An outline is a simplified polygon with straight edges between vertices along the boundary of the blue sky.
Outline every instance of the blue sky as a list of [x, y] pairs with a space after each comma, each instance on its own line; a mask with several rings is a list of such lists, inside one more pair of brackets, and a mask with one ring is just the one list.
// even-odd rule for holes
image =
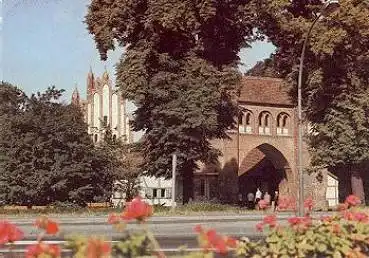
[[[1, 79], [17, 85], [28, 93], [41, 91], [52, 85], [66, 90], [65, 99], [69, 100], [72, 91], [77, 84], [83, 99], [85, 95], [86, 76], [90, 66], [99, 75], [103, 73], [105, 65], [110, 75], [114, 74], [114, 66], [122, 53], [121, 49], [110, 53], [107, 62], [101, 62], [92, 37], [88, 32], [83, 21], [90, 0], [0, 0], [2, 4], [2, 27], [0, 27], [0, 35], [2, 39], [0, 43], [0, 54], [3, 58], [0, 62], [1, 74]], [[244, 71], [251, 67], [258, 61], [268, 57], [275, 47], [266, 42], [258, 42], [250, 49], [243, 50], [239, 53], [244, 66], [240, 69]]]

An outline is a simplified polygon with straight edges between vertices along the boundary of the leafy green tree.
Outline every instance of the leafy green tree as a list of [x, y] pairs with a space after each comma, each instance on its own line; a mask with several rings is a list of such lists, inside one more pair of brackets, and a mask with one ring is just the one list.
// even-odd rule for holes
[[139, 186], [139, 175], [142, 174], [142, 156], [141, 151], [142, 147], [140, 143], [127, 144], [125, 141], [124, 136], [121, 138], [114, 138], [112, 132], [111, 127], [107, 125], [103, 127], [104, 134], [103, 141], [101, 141], [97, 148], [101, 151], [105, 153], [109, 153], [112, 161], [113, 175], [115, 180], [113, 190], [114, 191], [120, 192], [125, 194], [125, 201], [131, 201], [138, 194]]
[[[307, 49], [304, 68], [303, 82], [303, 102], [305, 119], [312, 123], [316, 129], [317, 139], [312, 140], [312, 146], [316, 155], [313, 159], [315, 164], [331, 168], [339, 164], [346, 166], [348, 172], [356, 183], [351, 185], [353, 193], [364, 199], [363, 187], [356, 169], [364, 162], [368, 160], [368, 150], [362, 147], [369, 142], [368, 135], [362, 132], [367, 129], [366, 120], [354, 119], [353, 111], [362, 113], [366, 104], [355, 100], [359, 96], [363, 97], [369, 84], [369, 1], [355, 0], [341, 0], [339, 9], [325, 15], [314, 28]], [[310, 26], [326, 1], [316, 0], [271, 0], [254, 1], [258, 6], [259, 31], [268, 37], [277, 48], [275, 55], [276, 66], [281, 76], [288, 79], [292, 86], [292, 95], [296, 96], [296, 89], [299, 59], [304, 39]]]
[[137, 108], [133, 124], [134, 130], [143, 130], [145, 134], [143, 140], [143, 148], [144, 168], [150, 175], [171, 177], [171, 164], [172, 154], [176, 153], [178, 157], [178, 169], [183, 178], [183, 199], [186, 203], [192, 196], [193, 173], [198, 161], [209, 162], [216, 160], [220, 153], [210, 143], [211, 139], [226, 138], [226, 130], [234, 127], [234, 119], [237, 113], [236, 97], [238, 93], [240, 75], [237, 69], [239, 61], [238, 54], [239, 50], [253, 40], [254, 19], [254, 6], [251, 1], [241, 0], [220, 1], [216, 0], [173, 1], [163, 0], [152, 1], [144, 0], [109, 1], [103, 0], [91, 0], [86, 18], [89, 32], [93, 35], [102, 59], [107, 59], [107, 50], [114, 50], [117, 44], [127, 48], [117, 67], [117, 83], [126, 98], [134, 102]]
[[1, 160], [0, 191], [0, 198], [7, 203], [13, 204], [40, 205], [49, 204], [56, 201], [67, 202], [73, 202], [83, 205], [97, 197], [110, 197], [112, 181], [112, 177], [109, 173], [109, 157], [96, 151], [87, 132], [87, 126], [83, 121], [83, 115], [80, 109], [73, 105], [65, 105], [58, 101], [63, 91], [51, 87], [46, 92], [34, 94], [28, 98], [18, 90], [14, 89], [7, 95], [11, 100], [16, 94], [25, 96], [17, 113], [5, 116], [5, 130], [0, 131], [0, 153], [5, 154], [5, 158]]
[[271, 57], [258, 62], [249, 70], [246, 73], [247, 76], [254, 76], [269, 77], [278, 78], [281, 76], [275, 67], [275, 62], [273, 54]]

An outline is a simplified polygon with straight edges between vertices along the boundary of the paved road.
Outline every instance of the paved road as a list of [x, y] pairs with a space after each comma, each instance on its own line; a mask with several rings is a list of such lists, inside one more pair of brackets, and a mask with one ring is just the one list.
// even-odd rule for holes
[[[163, 249], [170, 253], [178, 247], [185, 245], [189, 248], [194, 248], [198, 246], [196, 238], [197, 234], [192, 229], [199, 224], [206, 228], [215, 228], [219, 233], [238, 238], [245, 236], [254, 239], [259, 239], [263, 237], [262, 233], [258, 232], [255, 227], [257, 223], [261, 221], [264, 215], [262, 214], [246, 214], [248, 215], [206, 216], [207, 215], [191, 216], [161, 217], [152, 217], [148, 222], [149, 226], [157, 238]], [[44, 240], [59, 243], [64, 240], [64, 237], [74, 233], [89, 236], [94, 235], [103, 236], [107, 239], [115, 240], [122, 235], [115, 231], [111, 225], [107, 224], [107, 216], [82, 217], [61, 216], [55, 219], [60, 223], [61, 233], [55, 237], [48, 237]], [[38, 232], [33, 225], [35, 217], [24, 218], [10, 217], [6, 218], [19, 226], [25, 233], [25, 241], [17, 242], [17, 249], [22, 253], [27, 245], [36, 239]], [[285, 224], [288, 217], [293, 214], [288, 213], [277, 214], [278, 219], [280, 223]], [[127, 230], [134, 231], [140, 229], [140, 226], [133, 222], [127, 225]], [[315, 213], [312, 217], [319, 218], [328, 213]], [[0, 249], [0, 254], [6, 252], [6, 249]]]

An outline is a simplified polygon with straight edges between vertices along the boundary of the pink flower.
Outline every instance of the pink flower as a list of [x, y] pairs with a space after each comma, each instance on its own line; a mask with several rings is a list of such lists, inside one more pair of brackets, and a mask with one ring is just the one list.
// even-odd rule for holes
[[10, 242], [11, 243], [15, 241], [21, 240], [24, 236], [24, 233], [13, 224], [12, 224], [7, 221], [3, 221], [1, 222], [0, 223], [0, 245], [2, 245]]
[[269, 215], [265, 217], [264, 217], [263, 221], [264, 225], [269, 225], [271, 229], [272, 228], [276, 227], [277, 224], [276, 217], [275, 215], [274, 215]]
[[361, 202], [360, 198], [354, 195], [351, 195], [347, 197], [345, 201], [345, 203], [349, 205], [351, 207], [357, 206], [361, 204]]
[[295, 210], [296, 208], [295, 199], [293, 197], [289, 197], [283, 196], [285, 197], [280, 196], [282, 197], [279, 197], [278, 206], [278, 210], [285, 210], [290, 209]]
[[268, 202], [264, 200], [260, 200], [258, 203], [259, 208], [263, 210], [264, 209], [268, 208], [269, 204]]
[[257, 224], [256, 223], [256, 227], [257, 231], [262, 232], [263, 230], [264, 224], [265, 223], [261, 222]]
[[289, 224], [294, 228], [298, 230], [304, 230], [308, 228], [312, 225], [312, 221], [311, 217], [306, 216], [304, 217], [292, 217], [288, 219]]
[[347, 210], [342, 213], [343, 218], [349, 221], [355, 221], [363, 223], [367, 223], [369, 222], [369, 218], [368, 214], [367, 214], [363, 212], [358, 212]]

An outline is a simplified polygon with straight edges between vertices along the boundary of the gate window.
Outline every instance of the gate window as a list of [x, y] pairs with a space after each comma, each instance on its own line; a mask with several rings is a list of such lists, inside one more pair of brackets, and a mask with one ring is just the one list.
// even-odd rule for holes
[[268, 112], [264, 111], [265, 112], [261, 112], [259, 116], [259, 134], [264, 135], [270, 135], [271, 133], [271, 116]]

